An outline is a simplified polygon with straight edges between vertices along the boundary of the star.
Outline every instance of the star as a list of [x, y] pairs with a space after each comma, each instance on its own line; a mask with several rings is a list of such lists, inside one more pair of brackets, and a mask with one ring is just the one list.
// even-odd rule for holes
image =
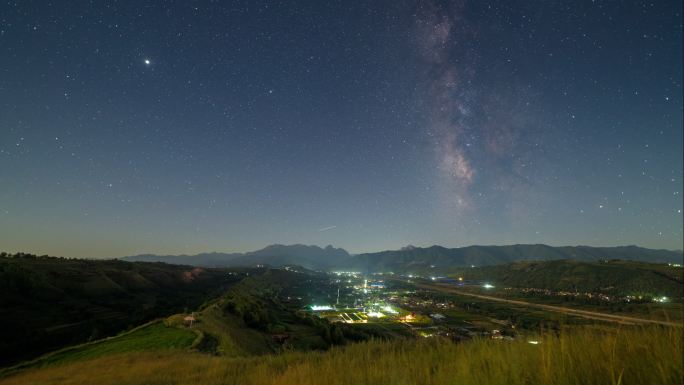
[[148, 66], [152, 64], [151, 63], [150, 59], [144, 59], [144, 64]]

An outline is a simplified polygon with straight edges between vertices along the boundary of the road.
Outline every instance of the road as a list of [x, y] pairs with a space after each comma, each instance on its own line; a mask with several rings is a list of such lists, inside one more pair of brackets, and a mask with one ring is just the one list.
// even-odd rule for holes
[[683, 327], [683, 323], [667, 321], [653, 320], [620, 315], [583, 310], [551, 305], [533, 303], [524, 301], [507, 299], [503, 298], [471, 293], [461, 290], [450, 285], [440, 284], [425, 284], [412, 282], [414, 285], [421, 288], [451, 293], [491, 301], [506, 303], [520, 306], [536, 308], [554, 312], [572, 315], [584, 318], [612, 322], [631, 324], [656, 324], [668, 326]]

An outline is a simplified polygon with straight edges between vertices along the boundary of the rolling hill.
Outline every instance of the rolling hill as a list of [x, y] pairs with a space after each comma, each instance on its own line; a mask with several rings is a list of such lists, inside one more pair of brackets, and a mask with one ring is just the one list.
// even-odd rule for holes
[[681, 298], [684, 287], [684, 268], [658, 264], [620, 260], [589, 262], [584, 262], [573, 260], [556, 260], [552, 261], [524, 261], [503, 265], [456, 269], [452, 275], [462, 277], [466, 280], [483, 280], [499, 286], [523, 288], [540, 288], [559, 291], [571, 291], [601, 293], [624, 296], [629, 295], [642, 295], [652, 297], [664, 295], [673, 298]]
[[154, 318], [197, 307], [209, 298], [219, 295], [240, 277], [228, 275], [225, 271], [155, 263], [128, 262], [117, 260], [91, 260], [42, 257], [23, 254], [11, 257], [0, 257], [0, 366], [34, 356], [58, 347], [111, 335]]

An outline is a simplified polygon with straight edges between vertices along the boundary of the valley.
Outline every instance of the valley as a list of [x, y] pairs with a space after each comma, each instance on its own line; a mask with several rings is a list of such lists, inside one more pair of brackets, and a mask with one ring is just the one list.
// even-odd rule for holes
[[[449, 268], [440, 276], [381, 272], [369, 273], [350, 271], [315, 271], [296, 265], [283, 265], [279, 267], [199, 268], [145, 262], [85, 261], [21, 255], [3, 258], [0, 272], [5, 279], [4, 303], [18, 315], [23, 302], [18, 299], [44, 289], [23, 312], [34, 312], [33, 323], [38, 326], [48, 307], [66, 325], [76, 325], [80, 333], [67, 334], [68, 326], [58, 328], [36, 326], [26, 333], [49, 333], [59, 330], [71, 337], [40, 345], [25, 344], [22, 356], [12, 356], [0, 371], [0, 383], [12, 383], [22, 377], [79, 367], [89, 362], [95, 364], [120, 357], [157, 354], [163, 357], [185, 354], [193, 360], [205, 357], [208, 362], [217, 358], [243, 360], [252, 357], [288, 357], [292, 355], [355, 349], [354, 345], [392, 349], [399, 344], [454, 344], [473, 347], [496, 340], [502, 351], [525, 345], [535, 346], [551, 337], [558, 338], [579, 333], [609, 335], [622, 329], [635, 333], [658, 330], [669, 333], [682, 333], [682, 296], [677, 294], [677, 284], [681, 290], [682, 268], [678, 266], [630, 261], [594, 262], [562, 261], [517, 262], [507, 266]], [[121, 313], [129, 327], [119, 326], [106, 316], [100, 318], [97, 312], [88, 313], [90, 329], [83, 329], [83, 313], [62, 312], [64, 302], [38, 302], [39, 297], [49, 301], [50, 291], [58, 292], [87, 309], [97, 306], [113, 309], [139, 308], [150, 310], [146, 313]], [[101, 328], [110, 334], [97, 338], [93, 333]], [[583, 280], [572, 279], [574, 270], [582, 271]], [[21, 340], [22, 334], [15, 334], [3, 341]], [[164, 300], [176, 305], [159, 307]], [[11, 329], [6, 317], [3, 330]], [[51, 347], [58, 350], [40, 356]], [[644, 290], [634, 290], [639, 281]], [[67, 384], [66, 380], [45, 383]], [[523, 281], [513, 277], [526, 276]]]

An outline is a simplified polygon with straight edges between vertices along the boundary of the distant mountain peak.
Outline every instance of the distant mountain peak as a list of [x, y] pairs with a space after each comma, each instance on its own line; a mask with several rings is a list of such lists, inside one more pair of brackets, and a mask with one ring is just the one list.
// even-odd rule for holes
[[248, 266], [259, 264], [274, 266], [296, 265], [315, 270], [324, 270], [332, 268], [350, 268], [368, 271], [412, 271], [421, 267], [432, 267], [479, 266], [503, 264], [525, 260], [551, 260], [572, 259], [582, 261], [591, 261], [617, 259], [651, 262], [662, 262], [682, 263], [682, 251], [654, 250], [634, 246], [602, 247], [578, 246], [561, 246], [557, 247], [541, 244], [522, 244], [503, 246], [470, 246], [458, 248], [447, 248], [437, 245], [424, 248], [408, 245], [398, 250], [389, 250], [373, 253], [358, 254], [352, 257], [346, 250], [329, 245], [322, 247], [314, 245], [292, 244], [293, 245], [273, 244], [259, 250], [243, 253], [203, 253], [195, 255], [169, 255], [165, 256], [143, 255], [122, 258], [131, 261], [158, 261], [175, 264], [209, 267]]
[[255, 251], [244, 253], [247, 254], [256, 253], [261, 251], [272, 250], [288, 250], [286, 249], [295, 250], [303, 250], [332, 251], [344, 251], [344, 253], [348, 253], [342, 248], [336, 248], [332, 245], [328, 245], [323, 248], [317, 245], [293, 244], [288, 245], [284, 244], [280, 244], [276, 243], [267, 246], [261, 249]]

